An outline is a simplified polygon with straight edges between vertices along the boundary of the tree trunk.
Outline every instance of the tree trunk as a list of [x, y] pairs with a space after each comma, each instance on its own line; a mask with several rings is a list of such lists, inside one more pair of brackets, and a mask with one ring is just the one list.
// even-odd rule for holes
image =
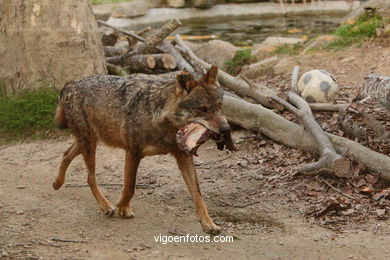
[[0, 84], [8, 94], [23, 89], [28, 89], [45, 85], [49, 85], [59, 88], [67, 81], [79, 79], [92, 74], [106, 74], [106, 69], [104, 55], [101, 40], [99, 36], [96, 21], [87, 0], [75, 0], [63, 1], [41, 0], [30, 1], [16, 0], [8, 1], [1, 1], [0, 8]]

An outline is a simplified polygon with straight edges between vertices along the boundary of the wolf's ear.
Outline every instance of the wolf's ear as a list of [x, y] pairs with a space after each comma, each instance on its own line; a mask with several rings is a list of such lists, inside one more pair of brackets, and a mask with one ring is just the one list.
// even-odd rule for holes
[[203, 74], [202, 80], [210, 84], [214, 84], [216, 81], [217, 76], [218, 72], [218, 67], [214, 65], [208, 70], [208, 71], [204, 76]]
[[198, 85], [189, 73], [184, 71], [185, 72], [180, 72], [176, 77], [176, 94], [182, 94], [184, 89], [187, 93], [190, 93], [192, 90], [194, 88]]

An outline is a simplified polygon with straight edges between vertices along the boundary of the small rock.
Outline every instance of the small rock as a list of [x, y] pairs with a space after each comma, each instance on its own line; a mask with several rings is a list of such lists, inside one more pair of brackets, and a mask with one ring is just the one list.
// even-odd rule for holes
[[24, 211], [22, 210], [17, 210], [15, 213], [18, 215], [24, 214]]
[[25, 189], [27, 187], [25, 186], [17, 186], [17, 189]]
[[312, 40], [307, 43], [305, 48], [303, 52], [304, 54], [314, 49], [321, 49], [328, 45], [331, 41], [333, 41], [338, 37], [334, 35], [322, 35], [317, 38]]
[[10, 256], [8, 252], [4, 250], [2, 253], [1, 257], [0, 258], [7, 257], [9, 257]]
[[133, 1], [131, 2], [121, 3], [118, 9], [117, 8], [113, 14], [114, 17], [132, 18], [145, 15], [149, 9], [149, 4], [145, 1]]
[[245, 76], [250, 79], [254, 79], [267, 72], [271, 69], [274, 64], [275, 66], [278, 59], [278, 57], [271, 57], [260, 61], [243, 67], [242, 70], [241, 74]]
[[301, 44], [304, 43], [304, 40], [300, 38], [286, 37], [267, 37], [265, 41], [262, 44], [270, 46], [274, 46], [289, 45]]
[[344, 64], [345, 63], [349, 63], [357, 59], [356, 58], [355, 56], [350, 56], [348, 57], [347, 57], [341, 60], [341, 61], [339, 62]]

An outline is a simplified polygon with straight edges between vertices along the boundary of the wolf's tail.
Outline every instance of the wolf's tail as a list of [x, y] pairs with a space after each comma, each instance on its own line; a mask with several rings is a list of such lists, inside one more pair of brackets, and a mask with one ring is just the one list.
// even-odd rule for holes
[[54, 120], [56, 124], [60, 129], [64, 129], [68, 128], [68, 126], [65, 114], [64, 107], [63, 95], [64, 89], [63, 89], [60, 94], [58, 98], [56, 111], [55, 118]]

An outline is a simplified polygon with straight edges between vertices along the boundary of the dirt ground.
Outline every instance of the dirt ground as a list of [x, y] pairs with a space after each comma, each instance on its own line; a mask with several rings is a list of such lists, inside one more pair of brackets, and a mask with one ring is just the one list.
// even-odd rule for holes
[[[71, 138], [39, 141], [0, 146], [0, 258], [9, 259], [340, 259], [385, 259], [390, 257], [389, 238], [390, 222], [387, 218], [389, 207], [388, 197], [383, 197], [380, 203], [373, 203], [370, 196], [356, 192], [354, 180], [345, 180], [324, 176], [327, 181], [358, 198], [351, 200], [331, 189], [319, 179], [296, 174], [300, 165], [313, 159], [309, 156], [248, 132], [238, 131], [233, 134], [240, 151], [232, 153], [218, 151], [213, 143], [209, 142], [202, 146], [196, 161], [202, 192], [212, 217], [223, 228], [223, 235], [234, 235], [234, 243], [155, 243], [154, 235], [204, 235], [196, 216], [193, 203], [172, 157], [168, 156], [147, 157], [142, 162], [137, 178], [138, 186], [131, 205], [136, 216], [132, 219], [111, 218], [102, 214], [86, 183], [87, 174], [81, 157], [77, 157], [69, 168], [65, 186], [58, 191], [54, 191], [51, 185], [55, 177], [62, 154], [71, 142]], [[300, 57], [298, 62], [305, 70], [311, 68], [323, 68], [334, 74], [344, 90], [339, 97], [350, 98], [350, 93], [363, 82], [363, 77], [372, 71], [390, 76], [390, 48], [381, 45], [332, 54], [318, 53]], [[104, 192], [112, 203], [120, 197], [124, 152], [100, 145], [97, 155], [97, 176]], [[332, 197], [343, 205], [335, 210], [329, 208], [324, 201]], [[379, 182], [372, 186], [380, 192], [388, 186]], [[279, 78], [281, 84], [288, 84], [288, 76]], [[72, 242], [61, 242], [54, 239], [76, 240]]]

